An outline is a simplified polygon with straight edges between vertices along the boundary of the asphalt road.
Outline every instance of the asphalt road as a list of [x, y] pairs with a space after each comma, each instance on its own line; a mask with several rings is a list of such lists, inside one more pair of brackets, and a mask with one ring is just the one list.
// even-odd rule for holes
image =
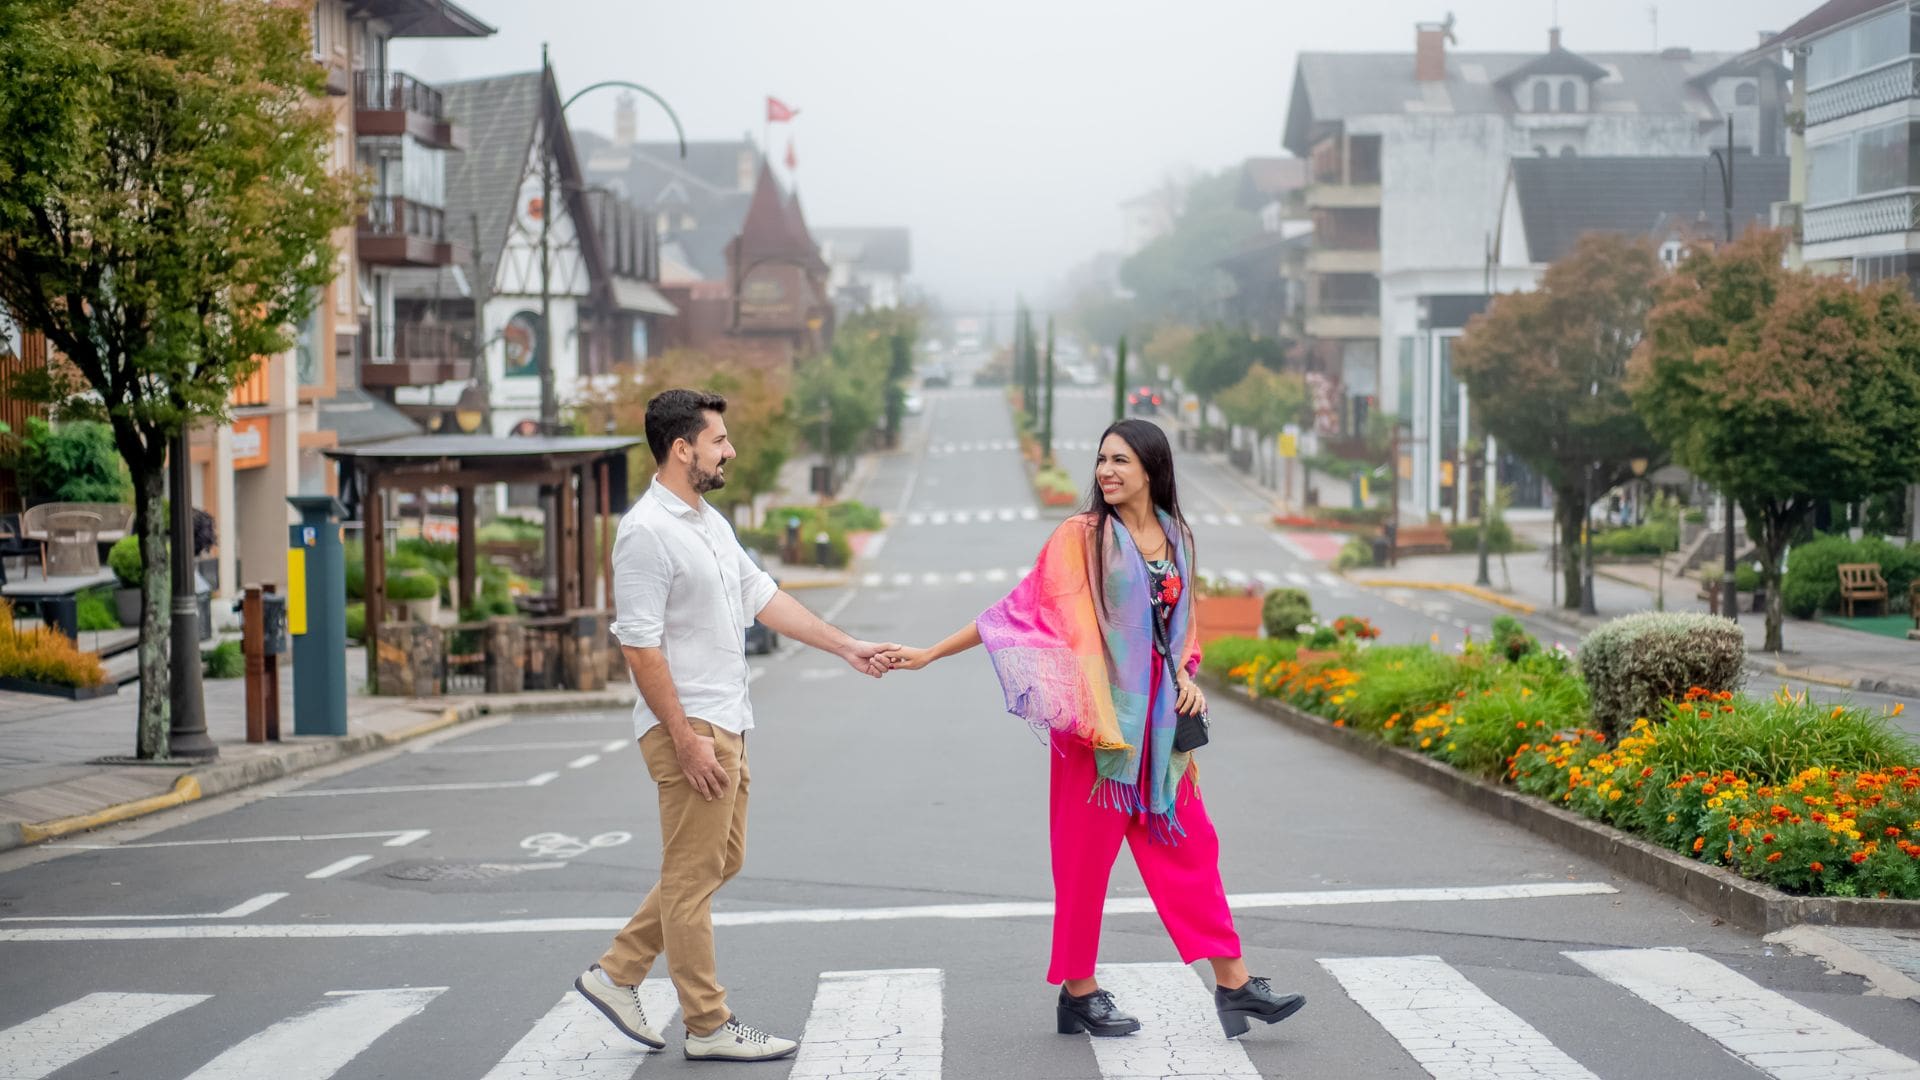
[[[1532, 1076], [1841, 1078], [1920, 1075], [1920, 1010], [1763, 942], [1552, 845], [1219, 700], [1202, 775], [1250, 968], [1310, 998], [1297, 1018], [1229, 1044], [1211, 1018], [1205, 967], [1181, 968], [1126, 855], [1115, 871], [1101, 977], [1148, 1026], [1123, 1041], [1053, 1034], [1047, 946], [1046, 751], [1002, 707], [987, 657], [977, 652], [874, 684], [830, 658], [791, 647], [754, 663], [753, 812], [746, 871], [719, 894], [721, 975], [743, 1020], [807, 1041], [796, 1063], [732, 1068], [757, 1075], [987, 1078]], [[676, 1025], [662, 1054], [621, 1043], [568, 992], [657, 874], [655, 799], [623, 713], [519, 717], [458, 727], [422, 743], [50, 847], [0, 855], [0, 1077], [618, 1078], [727, 1072], [681, 1059]], [[887, 458], [865, 494], [896, 521], [851, 590], [805, 594], [854, 634], [924, 645], [964, 623], [1010, 587], [1052, 527], [1033, 507], [998, 393], [964, 388], [930, 392], [904, 453]], [[1204, 571], [1307, 583], [1321, 611], [1366, 614], [1406, 641], [1484, 621], [1485, 613], [1440, 614], [1335, 582], [1270, 538], [1256, 496], [1204, 460], [1181, 463]], [[1083, 481], [1109, 405], [1103, 391], [1061, 394], [1062, 456]]]

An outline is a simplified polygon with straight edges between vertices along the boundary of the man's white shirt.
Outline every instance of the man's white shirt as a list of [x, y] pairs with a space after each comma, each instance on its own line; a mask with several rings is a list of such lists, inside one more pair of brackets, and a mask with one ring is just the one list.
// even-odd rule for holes
[[[738, 734], [754, 727], [743, 633], [778, 591], [773, 579], [750, 560], [725, 517], [702, 499], [692, 507], [655, 479], [620, 522], [613, 553], [616, 618], [611, 629], [622, 646], [662, 649], [685, 715]], [[642, 696], [634, 705], [636, 738], [660, 721]]]

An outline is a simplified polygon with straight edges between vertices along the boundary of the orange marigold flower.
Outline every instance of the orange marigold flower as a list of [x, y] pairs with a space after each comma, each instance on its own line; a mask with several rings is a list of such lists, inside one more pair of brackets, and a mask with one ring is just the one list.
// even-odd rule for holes
[[1851, 861], [1856, 864], [1864, 863], [1869, 858], [1869, 853], [1865, 851], [1856, 851], [1851, 856]]
[[1705, 839], [1703, 836], [1696, 838], [1692, 850], [1697, 853], [1703, 850]]
[[1809, 868], [1811, 872], [1818, 874], [1823, 872], [1825, 868], [1823, 864], [1817, 860], [1811, 863]]
[[1766, 861], [1770, 863], [1777, 862], [1782, 859], [1784, 853], [1782, 852], [1776, 851], [1767, 856]]
[[1769, 844], [1773, 842], [1776, 835], [1770, 832], [1764, 834], [1762, 838], [1762, 843], [1767, 843]]
[[1648, 766], [1643, 768], [1640, 775], [1644, 778], [1650, 777], [1653, 775], [1654, 771], [1652, 767]]

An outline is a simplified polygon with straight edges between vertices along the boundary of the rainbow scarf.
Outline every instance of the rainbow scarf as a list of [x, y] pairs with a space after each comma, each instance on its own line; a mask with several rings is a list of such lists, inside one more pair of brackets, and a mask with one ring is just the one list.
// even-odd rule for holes
[[[1192, 755], [1172, 751], [1177, 719], [1174, 689], [1169, 683], [1158, 696], [1150, 693], [1157, 665], [1166, 674], [1153, 645], [1149, 573], [1127, 530], [1116, 523], [1109, 527], [1104, 562], [1096, 531], [1102, 518], [1081, 514], [1060, 525], [1043, 549], [1031, 574], [975, 622], [994, 663], [1010, 713], [1025, 719], [1043, 739], [1054, 735], [1081, 741], [1095, 751], [1098, 778], [1091, 799], [1120, 812], [1151, 814], [1154, 836], [1171, 841], [1184, 833], [1177, 820], [1176, 795]], [[1174, 562], [1185, 586], [1170, 620], [1169, 641], [1181, 643], [1178, 654], [1190, 675], [1201, 658], [1191, 614], [1190, 545], [1178, 545]], [[1184, 535], [1168, 514], [1157, 515], [1169, 538]], [[1143, 746], [1153, 770], [1143, 783], [1140, 775]], [[1106, 603], [1097, 602], [1094, 585], [1101, 587]]]

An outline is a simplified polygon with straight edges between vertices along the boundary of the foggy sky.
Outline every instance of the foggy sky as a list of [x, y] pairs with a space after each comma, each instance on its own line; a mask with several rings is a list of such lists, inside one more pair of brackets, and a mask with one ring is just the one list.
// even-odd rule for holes
[[[773, 128], [774, 158], [796, 141], [797, 182], [812, 225], [907, 225], [913, 233], [914, 278], [953, 309], [1007, 308], [1016, 291], [1045, 294], [1071, 265], [1121, 243], [1119, 202], [1186, 168], [1219, 169], [1249, 156], [1277, 155], [1298, 50], [1412, 51], [1415, 22], [1455, 12], [1460, 50], [1544, 50], [1554, 0], [1022, 0], [677, 0], [458, 0], [500, 31], [489, 40], [396, 41], [391, 63], [432, 82], [538, 68], [540, 43], [548, 41], [563, 94], [609, 77], [639, 81], [670, 101], [692, 138], [761, 138], [763, 98], [770, 93], [803, 111], [795, 123]], [[1746, 49], [1817, 7], [1820, 0], [1667, 0], [1659, 5], [1658, 44], [1706, 51]], [[1566, 47], [1592, 51], [1649, 50], [1655, 41], [1647, 3], [1625, 0], [1559, 0]], [[584, 97], [568, 114], [575, 126], [610, 134], [616, 90]], [[640, 138], [671, 139], [668, 118], [641, 99]]]

